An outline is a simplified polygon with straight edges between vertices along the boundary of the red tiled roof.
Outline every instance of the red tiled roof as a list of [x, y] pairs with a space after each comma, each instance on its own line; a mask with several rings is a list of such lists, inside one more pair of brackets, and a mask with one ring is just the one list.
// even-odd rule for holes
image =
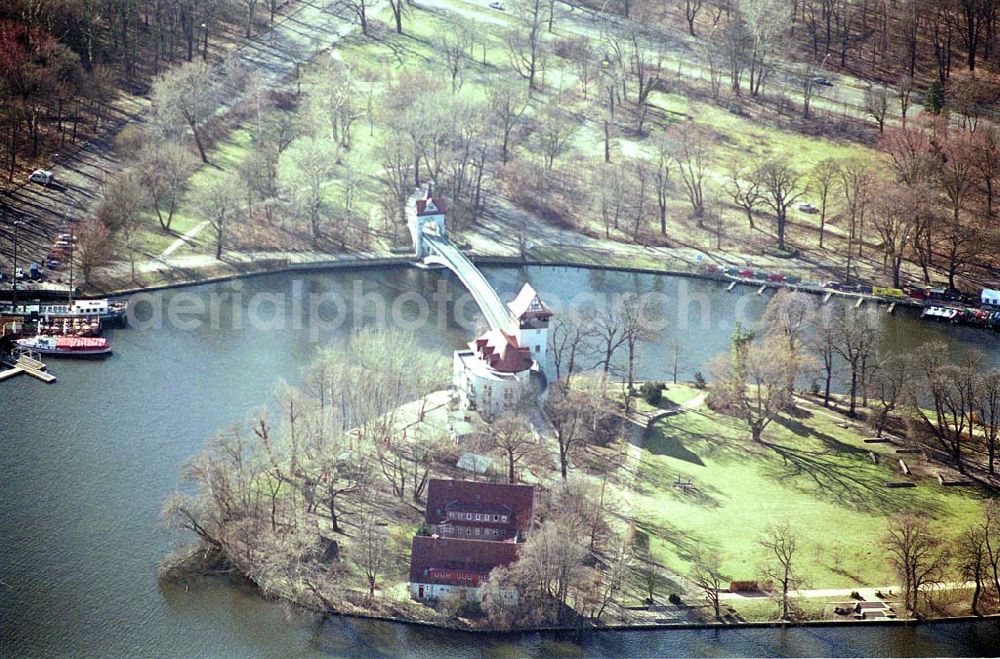
[[415, 536], [412, 541], [410, 572], [409, 578], [411, 583], [452, 583], [452, 580], [431, 574], [431, 570], [437, 570], [472, 573], [484, 576], [496, 567], [508, 565], [516, 560], [519, 544], [510, 543], [450, 538], [434, 536]]
[[501, 330], [491, 330], [469, 344], [470, 348], [475, 352], [476, 356], [485, 361], [492, 370], [507, 373], [516, 373], [529, 369], [533, 363], [529, 347], [520, 347], [516, 337]]
[[453, 509], [459, 504], [489, 506], [504, 506], [511, 510], [511, 526], [521, 531], [529, 530], [533, 517], [533, 486], [468, 481], [445, 479], [431, 479], [428, 484], [425, 520], [429, 525], [436, 525], [447, 521], [447, 511], [450, 505]]
[[433, 199], [433, 203], [437, 210], [432, 210], [427, 213], [430, 214], [447, 213], [446, 201], [441, 197], [432, 197], [430, 198], [426, 197], [416, 200], [416, 209], [418, 215], [424, 214], [425, 210], [427, 207], [429, 199]]
[[518, 319], [523, 319], [527, 317], [551, 317], [553, 313], [541, 300], [535, 290], [529, 283], [525, 283], [520, 291], [513, 301], [508, 304], [509, 308]]

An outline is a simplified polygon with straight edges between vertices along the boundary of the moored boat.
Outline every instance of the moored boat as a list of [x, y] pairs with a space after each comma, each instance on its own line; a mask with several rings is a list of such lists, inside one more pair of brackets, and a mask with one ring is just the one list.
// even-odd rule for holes
[[0, 315], [18, 315], [33, 319], [42, 318], [69, 318], [78, 317], [95, 318], [105, 323], [113, 323], [125, 321], [128, 306], [127, 302], [105, 299], [94, 300], [76, 300], [72, 302], [43, 302], [37, 301], [13, 303], [8, 301], [0, 302]]
[[16, 340], [15, 344], [19, 347], [44, 355], [64, 357], [78, 357], [105, 356], [111, 353], [111, 346], [107, 339], [98, 337], [73, 337], [38, 336]]

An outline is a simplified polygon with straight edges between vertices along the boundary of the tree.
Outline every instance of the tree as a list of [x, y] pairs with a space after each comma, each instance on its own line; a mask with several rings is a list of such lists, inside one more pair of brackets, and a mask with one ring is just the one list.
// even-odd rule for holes
[[994, 214], [994, 198], [997, 182], [1000, 178], [1000, 127], [990, 126], [984, 130], [978, 131], [974, 142], [973, 165], [978, 173], [983, 186], [986, 202], [986, 215], [992, 218]]
[[872, 223], [882, 243], [884, 270], [888, 270], [892, 277], [893, 287], [900, 288], [900, 272], [904, 258], [920, 225], [919, 221], [930, 201], [922, 190], [898, 185], [889, 185], [881, 191], [872, 207]]
[[161, 227], [166, 231], [170, 231], [173, 218], [180, 200], [190, 168], [190, 157], [188, 152], [175, 142], [169, 141], [164, 143], [146, 144], [139, 152], [138, 161], [142, 182], [148, 193], [148, 198], [156, 214]]
[[357, 554], [353, 559], [365, 575], [369, 590], [369, 597], [374, 596], [377, 581], [383, 574], [388, 562], [388, 531], [386, 522], [380, 518], [374, 510], [370, 507], [360, 514], [360, 521], [356, 537], [355, 548]]
[[[935, 438], [952, 457], [960, 472], [965, 473], [962, 448], [973, 423], [976, 396], [977, 374], [981, 368], [981, 360], [976, 353], [965, 354], [955, 361], [948, 359], [944, 343], [933, 341], [922, 345], [917, 363], [917, 377], [912, 380], [908, 395], [908, 402], [911, 413], [919, 428], [931, 437]], [[931, 404], [930, 415], [926, 408], [928, 396]]]
[[697, 16], [701, 9], [703, 4], [703, 0], [683, 0], [684, 4], [685, 18], [687, 22], [689, 34], [692, 36], [696, 36], [695, 23]]
[[190, 129], [203, 163], [209, 163], [205, 150], [202, 129], [217, 107], [217, 87], [208, 64], [198, 61], [193, 61], [166, 72], [154, 81], [152, 90], [153, 102], [156, 115], [167, 134], [179, 132], [179, 128], [183, 126]]
[[89, 218], [80, 223], [76, 230], [77, 240], [73, 255], [78, 260], [83, 286], [91, 283], [94, 270], [108, 261], [113, 251], [113, 245], [109, 229], [98, 218]]
[[233, 173], [226, 173], [214, 177], [210, 183], [203, 189], [199, 196], [198, 205], [215, 234], [215, 258], [220, 261], [230, 222], [237, 216], [242, 195], [238, 176]]
[[852, 417], [856, 415], [858, 390], [864, 387], [868, 361], [873, 354], [879, 337], [880, 327], [870, 314], [849, 307], [834, 322], [834, 349], [847, 364], [851, 373], [851, 382], [849, 392], [850, 405], [848, 415]]
[[755, 97], [759, 96], [771, 67], [773, 53], [786, 26], [790, 24], [792, 18], [789, 4], [781, 0], [742, 0], [736, 4], [736, 15], [742, 15], [750, 41], [748, 66], [750, 75], [749, 84], [751, 95]]
[[879, 134], [884, 131], [885, 123], [888, 112], [889, 102], [889, 92], [885, 85], [870, 85], [866, 88], [864, 102], [865, 111], [874, 119], [879, 129]]
[[571, 313], [558, 315], [552, 320], [550, 335], [550, 347], [556, 372], [556, 378], [565, 381], [567, 387], [570, 387], [572, 378], [578, 366], [578, 360], [590, 353], [588, 343], [594, 333], [589, 319], [585, 319], [581, 314]]
[[310, 232], [315, 245], [321, 234], [321, 216], [326, 205], [325, 190], [333, 171], [336, 154], [336, 148], [328, 141], [311, 137], [301, 137], [296, 139], [281, 157], [279, 171], [279, 182], [298, 210], [309, 219]]
[[362, 30], [362, 34], [368, 36], [368, 27], [367, 4], [368, 0], [338, 0], [338, 6], [344, 9], [356, 17]]
[[698, 552], [693, 562], [693, 571], [691, 577], [693, 583], [702, 593], [712, 606], [716, 620], [721, 620], [721, 608], [719, 595], [726, 587], [728, 581], [721, 569], [718, 555], [705, 552]]
[[851, 159], [842, 163], [838, 169], [841, 185], [849, 220], [849, 232], [846, 269], [847, 279], [851, 279], [852, 246], [857, 239], [858, 247], [858, 255], [860, 256], [863, 244], [863, 229], [865, 215], [870, 205], [873, 184], [875, 180], [874, 172], [869, 162], [859, 159]]
[[704, 205], [703, 186], [710, 153], [711, 135], [698, 126], [672, 126], [666, 132], [666, 148], [670, 156], [676, 164], [695, 217], [700, 220], [704, 214]]
[[757, 343], [751, 340], [735, 342], [731, 356], [717, 359], [716, 368], [718, 374], [712, 389], [710, 401], [714, 407], [725, 410], [745, 423], [755, 443], [763, 443], [763, 434], [772, 421], [785, 409], [794, 403], [789, 388], [789, 374], [799, 371], [799, 358], [790, 350], [785, 340], [772, 336], [767, 336]]
[[823, 159], [813, 168], [811, 177], [812, 189], [819, 195], [820, 205], [820, 224], [819, 247], [823, 248], [826, 221], [828, 212], [829, 195], [835, 184], [839, 175], [839, 165], [834, 159]]
[[543, 31], [546, 20], [546, 4], [544, 0], [518, 0], [515, 6], [516, 24], [505, 34], [505, 41], [512, 66], [517, 73], [528, 82], [529, 93], [535, 89], [535, 83], [538, 72], [544, 68], [544, 54]]
[[757, 543], [767, 552], [763, 569], [765, 576], [778, 582], [781, 587], [781, 599], [782, 619], [789, 619], [789, 592], [802, 582], [796, 567], [798, 544], [798, 536], [789, 523], [785, 521], [767, 528]]
[[977, 524], [965, 529], [954, 543], [952, 551], [963, 579], [974, 584], [970, 608], [972, 615], [981, 615], [979, 604], [989, 569], [986, 535], [983, 528]]
[[950, 214], [949, 220], [944, 223], [943, 229], [949, 286], [954, 288], [956, 274], [960, 268], [975, 258], [981, 251], [982, 245], [971, 225], [967, 221], [963, 213], [969, 198], [975, 187], [976, 171], [974, 167], [974, 149], [971, 136], [963, 134], [949, 134], [939, 146], [939, 156], [937, 162], [936, 177], [939, 188], [947, 201]]
[[524, 416], [515, 414], [506, 414], [493, 421], [484, 431], [476, 443], [490, 451], [497, 451], [503, 455], [508, 467], [508, 482], [512, 484], [517, 482], [516, 467], [525, 459], [534, 453], [538, 448], [530, 424]]
[[654, 187], [659, 215], [660, 230], [661, 236], [666, 236], [667, 207], [669, 194], [673, 187], [670, 176], [670, 158], [669, 143], [664, 137], [665, 133], [660, 133], [655, 137], [656, 157], [653, 172]]
[[389, 0], [390, 8], [392, 12], [397, 34], [403, 34], [402, 19], [411, 4], [405, 0]]
[[975, 417], [979, 422], [988, 457], [988, 471], [990, 475], [995, 475], [995, 462], [1000, 435], [1000, 369], [994, 368], [979, 375], [975, 388]]
[[833, 316], [832, 307], [825, 306], [822, 311], [815, 316], [812, 332], [810, 336], [810, 343], [812, 350], [818, 357], [824, 373], [824, 406], [829, 408], [831, 385], [835, 367], [836, 345], [838, 338], [835, 321]]
[[578, 121], [573, 115], [559, 108], [554, 103], [545, 107], [539, 119], [539, 124], [536, 131], [539, 147], [542, 153], [546, 170], [551, 172], [557, 158], [565, 153], [578, 127]]
[[554, 382], [544, 403], [544, 410], [552, 426], [557, 443], [562, 477], [564, 481], [568, 478], [568, 471], [573, 455], [581, 444], [606, 438], [608, 431], [606, 426], [612, 417], [611, 407], [605, 395], [607, 383], [604, 377], [582, 377], [577, 379], [577, 385], [571, 389], [563, 382]]
[[757, 180], [761, 201], [775, 213], [778, 244], [779, 249], [784, 250], [788, 208], [805, 193], [806, 189], [802, 183], [800, 175], [793, 171], [784, 160], [775, 159], [764, 163], [754, 172], [753, 177]]
[[877, 406], [869, 419], [870, 424], [876, 431], [876, 436], [881, 437], [891, 415], [905, 399], [905, 395], [911, 376], [909, 362], [904, 356], [893, 354], [880, 359], [870, 383], [871, 388], [875, 395]]
[[756, 229], [753, 212], [761, 204], [762, 198], [759, 190], [760, 180], [745, 169], [733, 169], [730, 173], [730, 183], [729, 193], [735, 204], [743, 210], [747, 217], [750, 230]]
[[940, 550], [940, 540], [931, 529], [925, 516], [910, 512], [905, 512], [896, 515], [890, 519], [887, 532], [882, 541], [882, 545], [886, 552], [890, 563], [902, 585], [902, 594], [904, 605], [913, 615], [920, 615], [920, 595], [923, 588], [939, 579], [945, 560]]
[[507, 164], [512, 135], [521, 122], [527, 107], [527, 95], [522, 92], [505, 80], [497, 78], [490, 85], [488, 92], [488, 105], [500, 128], [498, 133], [501, 137], [501, 164]]

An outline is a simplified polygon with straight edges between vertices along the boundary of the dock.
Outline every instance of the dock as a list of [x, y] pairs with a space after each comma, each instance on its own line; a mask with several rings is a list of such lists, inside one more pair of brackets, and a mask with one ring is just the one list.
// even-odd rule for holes
[[893, 314], [896, 307], [897, 302], [892, 302], [888, 308], [886, 313], [889, 315]]
[[865, 297], [859, 297], [856, 302], [854, 306], [855, 309], [859, 308], [863, 305], [865, 301]]
[[732, 281], [726, 289], [727, 292], [732, 291], [738, 283], [736, 281]]
[[767, 287], [766, 283], [765, 285], [761, 285], [757, 292], [757, 295], [763, 295], [767, 288]]
[[821, 303], [824, 304], [828, 303], [830, 299], [831, 299], [833, 295], [833, 291], [828, 291], [824, 296]]
[[56, 381], [56, 377], [50, 373], [46, 372], [47, 366], [41, 361], [25, 355], [20, 355], [14, 363], [6, 362], [1, 362], [5, 365], [11, 368], [5, 371], [0, 371], [0, 381], [8, 379], [23, 373], [31, 376], [46, 383], [51, 383]]

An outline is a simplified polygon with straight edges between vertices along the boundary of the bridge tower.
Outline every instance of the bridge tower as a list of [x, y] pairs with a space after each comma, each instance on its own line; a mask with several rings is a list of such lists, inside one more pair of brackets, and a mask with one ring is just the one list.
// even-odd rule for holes
[[433, 195], [432, 185], [429, 184], [425, 194], [415, 193], [415, 200], [408, 214], [408, 226], [413, 241], [415, 254], [418, 259], [422, 259], [428, 255], [428, 251], [423, 239], [425, 230], [443, 237], [447, 237], [445, 218], [447, 210], [444, 199]]

